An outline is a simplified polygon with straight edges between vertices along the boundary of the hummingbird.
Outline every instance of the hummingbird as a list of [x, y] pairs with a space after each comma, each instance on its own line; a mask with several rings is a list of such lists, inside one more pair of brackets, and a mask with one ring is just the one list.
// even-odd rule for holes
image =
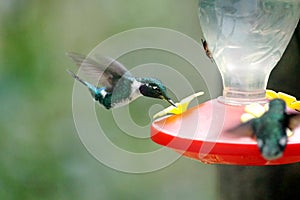
[[211, 62], [215, 63], [214, 59], [210, 50], [209, 50], [207, 41], [203, 39], [201, 39], [202, 44], [204, 49], [207, 56], [211, 61]]
[[241, 124], [234, 128], [229, 130], [229, 132], [235, 132], [241, 134], [251, 135], [256, 137], [257, 145], [263, 157], [267, 160], [273, 160], [281, 157], [286, 147], [288, 138], [287, 135], [287, 128], [293, 131], [300, 123], [300, 114], [288, 114], [285, 112], [286, 106], [285, 101], [277, 98], [270, 101], [269, 104], [269, 110], [264, 113], [261, 117], [253, 119], [245, 123]]
[[111, 58], [98, 55], [95, 59], [82, 55], [75, 53], [66, 53], [75, 63], [79, 67], [81, 67], [84, 72], [91, 77], [99, 79], [99, 84], [103, 86], [101, 87], [96, 86], [82, 79], [73, 72], [67, 69], [67, 71], [72, 77], [81, 83], [88, 88], [94, 100], [99, 102], [101, 104], [107, 109], [118, 107], [129, 104], [131, 102], [141, 96], [143, 96], [160, 99], [164, 100], [168, 102], [172, 105], [176, 107], [176, 106], [172, 99], [168, 96], [166, 88], [161, 81], [158, 80], [158, 79], [146, 77], [136, 77], [132, 76], [130, 72], [119, 62]]

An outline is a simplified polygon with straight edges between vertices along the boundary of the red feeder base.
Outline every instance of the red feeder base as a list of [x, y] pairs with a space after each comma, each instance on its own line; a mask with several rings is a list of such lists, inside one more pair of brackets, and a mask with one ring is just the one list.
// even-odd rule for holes
[[300, 161], [300, 128], [295, 129], [293, 136], [289, 137], [287, 146], [282, 157], [275, 160], [268, 161], [263, 158], [260, 153], [255, 139], [248, 136], [235, 135], [225, 131], [241, 123], [240, 118], [244, 111], [244, 107], [228, 105], [218, 102], [218, 100], [214, 99], [194, 107], [180, 115], [176, 115], [164, 118], [154, 121], [151, 127], [151, 137], [153, 141], [161, 145], [166, 146], [185, 156], [195, 159], [208, 164], [221, 164], [244, 165], [275, 165], [293, 163]]

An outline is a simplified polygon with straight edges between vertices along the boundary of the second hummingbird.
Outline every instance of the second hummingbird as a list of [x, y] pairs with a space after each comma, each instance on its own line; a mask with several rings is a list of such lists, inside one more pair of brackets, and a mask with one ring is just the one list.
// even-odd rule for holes
[[262, 155], [266, 160], [273, 160], [281, 157], [287, 144], [287, 134], [286, 129], [288, 128], [292, 131], [300, 125], [300, 114], [287, 114], [285, 110], [286, 110], [286, 106], [285, 102], [281, 99], [274, 99], [269, 102], [269, 110], [262, 115], [261, 117], [253, 119], [234, 128], [229, 130], [229, 132], [236, 132], [237, 134], [250, 135], [256, 137], [257, 144]]
[[101, 104], [108, 109], [117, 107], [125, 105], [129, 103], [137, 98], [141, 96], [145, 96], [164, 100], [168, 102], [172, 105], [176, 107], [175, 103], [170, 98], [167, 93], [166, 87], [159, 80], [152, 78], [136, 77], [132, 76], [130, 72], [119, 62], [111, 58], [107, 57], [99, 56], [95, 59], [78, 54], [74, 53], [68, 53], [67, 55], [75, 62], [77, 66], [82, 68], [85, 73], [90, 76], [94, 76], [95, 78], [99, 79], [99, 82], [102, 87], [98, 87], [89, 83], [89, 82], [83, 80], [70, 70], [67, 70], [71, 76], [84, 85], [88, 88], [93, 98]]

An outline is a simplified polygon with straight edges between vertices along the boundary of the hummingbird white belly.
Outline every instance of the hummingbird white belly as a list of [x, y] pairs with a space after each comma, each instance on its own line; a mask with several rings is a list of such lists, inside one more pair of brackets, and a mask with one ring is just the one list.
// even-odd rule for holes
[[141, 96], [143, 95], [140, 92], [139, 88], [141, 85], [141, 83], [135, 80], [133, 80], [131, 87], [131, 89], [130, 94], [128, 98], [124, 98], [114, 103], [112, 103], [112, 107], [117, 108], [115, 107], [120, 107], [128, 104], [136, 99]]

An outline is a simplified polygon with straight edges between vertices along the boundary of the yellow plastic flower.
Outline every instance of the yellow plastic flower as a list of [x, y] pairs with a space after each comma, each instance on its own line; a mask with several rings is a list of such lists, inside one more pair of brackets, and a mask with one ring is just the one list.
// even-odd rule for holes
[[176, 103], [176, 106], [178, 107], [170, 106], [163, 110], [157, 113], [152, 117], [155, 118], [161, 117], [168, 114], [180, 114], [186, 111], [188, 107], [188, 106], [193, 99], [204, 94], [204, 92], [200, 92], [193, 94], [183, 99], [178, 103]]
[[265, 104], [265, 106], [260, 105], [262, 104], [256, 103], [251, 103], [253, 104], [246, 105], [245, 108], [245, 113], [241, 115], [241, 120], [243, 123], [248, 121], [254, 118], [257, 118], [262, 116], [268, 109], [268, 104]]
[[300, 101], [297, 101], [297, 99], [295, 97], [285, 93], [281, 92], [276, 93], [275, 91], [271, 90], [266, 90], [266, 98], [272, 100], [270, 99], [279, 98], [285, 101], [286, 105], [290, 108], [297, 111], [300, 111]]

